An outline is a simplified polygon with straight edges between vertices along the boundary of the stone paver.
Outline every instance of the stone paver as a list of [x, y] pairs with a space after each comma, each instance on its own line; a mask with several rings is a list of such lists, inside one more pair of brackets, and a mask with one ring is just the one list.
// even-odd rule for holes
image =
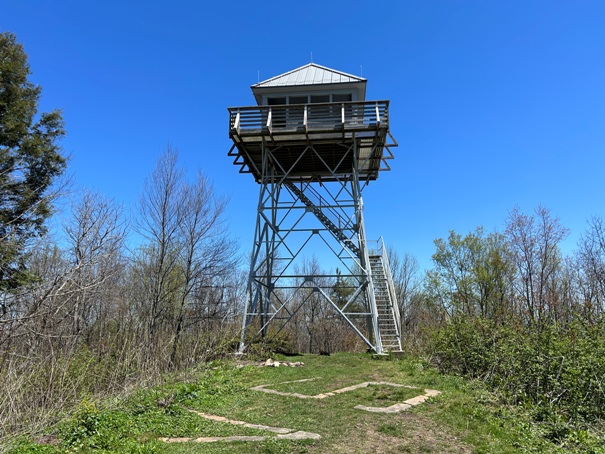
[[274, 433], [283, 434], [290, 433], [295, 429], [281, 428], [268, 426], [264, 425], [247, 423], [247, 422], [229, 419], [221, 416], [213, 415], [201, 412], [194, 410], [188, 410], [193, 413], [194, 413], [203, 418], [219, 422], [224, 422], [235, 425], [240, 425], [244, 427], [269, 431]]
[[194, 442], [198, 443], [221, 442], [248, 441], [263, 441], [269, 438], [286, 439], [290, 440], [321, 439], [320, 435], [316, 433], [301, 431], [294, 429], [268, 426], [259, 424], [254, 424], [243, 421], [235, 420], [216, 415], [209, 414], [190, 409], [187, 410], [203, 418], [218, 422], [228, 423], [234, 425], [271, 432], [277, 434], [273, 436], [239, 436], [217, 437], [163, 437], [158, 440], [168, 443], [179, 443]]
[[[412, 407], [420, 404], [424, 402], [429, 398], [441, 394], [441, 392], [436, 390], [425, 389], [425, 394], [411, 398], [407, 400], [402, 403], [395, 404], [388, 407], [373, 407], [358, 405], [353, 408], [357, 409], [371, 412], [380, 413], [393, 413], [401, 411], [407, 410]], [[411, 388], [413, 387], [405, 386]]]
[[269, 437], [263, 436], [230, 436], [228, 437], [173, 437], [175, 438], [169, 437], [159, 438], [159, 440], [168, 443], [175, 443], [194, 442], [198, 443], [221, 442], [248, 441], [264, 441]]
[[322, 437], [318, 434], [310, 432], [301, 431], [297, 431], [289, 434], [279, 435], [275, 438], [283, 439], [296, 440], [310, 439], [314, 439], [317, 440], [321, 438]]

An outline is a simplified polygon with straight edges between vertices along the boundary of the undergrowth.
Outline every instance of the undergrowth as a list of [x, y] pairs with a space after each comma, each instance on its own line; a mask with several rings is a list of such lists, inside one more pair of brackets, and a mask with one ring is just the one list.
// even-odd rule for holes
[[[186, 404], [194, 401], [203, 406], [212, 404], [232, 394], [242, 390], [242, 384], [237, 382], [238, 371], [217, 366], [200, 373], [195, 381], [169, 383], [149, 389], [140, 389], [124, 400], [116, 402], [106, 401], [99, 403], [83, 400], [73, 415], [57, 424], [52, 431], [54, 444], [43, 446], [30, 437], [21, 437], [12, 449], [12, 453], [59, 452], [106, 452], [147, 453], [163, 451], [166, 445], [158, 441], [158, 436], [172, 437], [189, 436], [225, 436], [242, 433], [242, 430], [228, 424], [212, 422], [202, 419], [186, 409]], [[244, 434], [258, 435], [260, 431], [245, 429]]]
[[458, 317], [435, 335], [432, 353], [441, 371], [480, 380], [499, 393], [505, 403], [520, 405], [539, 429], [540, 435], [558, 445], [581, 449], [587, 452], [605, 452], [605, 440], [593, 434], [600, 432], [605, 414], [605, 338], [602, 334], [605, 328], [605, 320], [595, 324], [587, 324], [578, 319], [568, 324], [546, 323], [529, 327], [520, 323], [499, 324], [490, 319]]
[[[73, 414], [58, 424], [47, 428], [44, 437], [21, 437], [11, 448], [11, 453], [122, 452], [127, 453], [250, 452], [374, 452], [476, 452], [480, 453], [549, 452], [603, 452], [601, 440], [593, 430], [566, 429], [563, 419], [559, 425], [541, 422], [533, 407], [504, 405], [501, 393], [490, 391], [484, 382], [440, 373], [427, 362], [419, 358], [409, 357], [402, 360], [376, 361], [368, 354], [334, 354], [329, 357], [310, 355], [302, 356], [305, 367], [236, 367], [230, 362], [217, 362], [192, 372], [187, 379], [166, 378], [166, 384], [136, 391], [127, 398], [98, 401], [83, 400]], [[214, 443], [201, 446], [195, 443], [165, 444], [159, 437], [180, 437], [250, 435], [267, 435], [266, 431], [207, 420], [188, 410], [196, 410], [237, 420], [320, 433], [321, 440], [297, 441], [279, 440], [271, 436], [262, 442]], [[251, 387], [262, 384], [275, 388], [282, 382], [305, 380], [291, 385], [304, 387], [307, 394], [316, 394], [367, 381], [385, 381], [403, 384], [417, 389], [376, 386], [340, 394], [322, 400], [293, 398], [252, 391]], [[369, 413], [355, 409], [355, 405], [386, 407], [418, 394], [422, 389], [437, 389], [443, 393], [408, 412], [393, 414]]]

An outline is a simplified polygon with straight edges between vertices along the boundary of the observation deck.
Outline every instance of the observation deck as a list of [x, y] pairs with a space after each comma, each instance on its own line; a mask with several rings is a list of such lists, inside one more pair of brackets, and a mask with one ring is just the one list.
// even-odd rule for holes
[[[229, 108], [229, 135], [234, 144], [229, 153], [234, 158], [234, 164], [240, 167], [240, 173], [252, 173], [257, 183], [268, 176], [287, 179], [291, 181], [334, 181], [356, 172], [363, 181], [376, 180], [381, 170], [391, 170], [385, 160], [394, 158], [388, 147], [397, 145], [386, 143], [391, 137], [389, 130], [389, 101], [363, 101], [234, 107]], [[264, 163], [263, 156], [267, 159]]]

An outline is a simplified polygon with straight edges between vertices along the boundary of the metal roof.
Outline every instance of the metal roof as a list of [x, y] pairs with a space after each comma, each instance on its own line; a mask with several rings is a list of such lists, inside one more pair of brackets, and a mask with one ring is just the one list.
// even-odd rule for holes
[[266, 80], [251, 86], [253, 88], [278, 87], [308, 85], [366, 82], [366, 79], [335, 70], [312, 63], [308, 64], [285, 73]]

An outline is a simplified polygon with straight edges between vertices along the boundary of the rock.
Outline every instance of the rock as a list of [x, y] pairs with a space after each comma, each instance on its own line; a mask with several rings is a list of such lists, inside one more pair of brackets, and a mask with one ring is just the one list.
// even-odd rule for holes
[[278, 367], [282, 366], [287, 367], [300, 367], [304, 366], [304, 362], [295, 362], [279, 361], [275, 361], [271, 359], [268, 359], [263, 363], [260, 365], [267, 367]]

